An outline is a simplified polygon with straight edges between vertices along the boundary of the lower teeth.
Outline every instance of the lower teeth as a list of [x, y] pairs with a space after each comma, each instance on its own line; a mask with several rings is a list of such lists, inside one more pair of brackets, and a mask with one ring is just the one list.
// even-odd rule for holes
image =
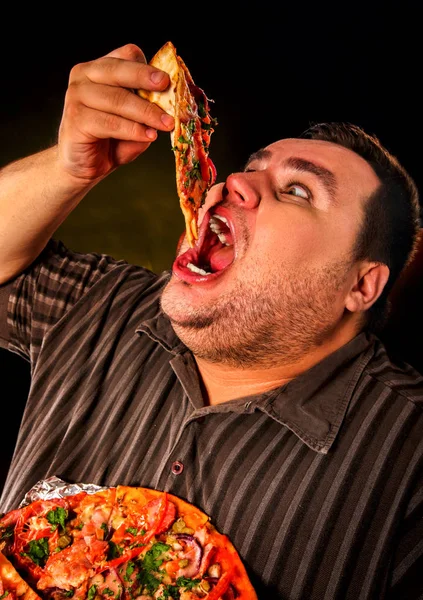
[[187, 266], [188, 269], [195, 273], [203, 275], [207, 275], [210, 274], [210, 273], [201, 268], [198, 267], [192, 263], [188, 263]]

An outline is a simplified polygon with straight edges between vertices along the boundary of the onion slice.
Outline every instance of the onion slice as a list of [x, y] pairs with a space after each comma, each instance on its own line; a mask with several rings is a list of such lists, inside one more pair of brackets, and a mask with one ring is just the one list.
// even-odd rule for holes
[[200, 568], [203, 552], [203, 548], [199, 542], [193, 535], [180, 533], [182, 534], [175, 534], [175, 538], [180, 542], [182, 541], [188, 548], [187, 552], [190, 554], [189, 563], [186, 567], [182, 568], [178, 571], [178, 576], [186, 577], [191, 578], [195, 577], [198, 573]]

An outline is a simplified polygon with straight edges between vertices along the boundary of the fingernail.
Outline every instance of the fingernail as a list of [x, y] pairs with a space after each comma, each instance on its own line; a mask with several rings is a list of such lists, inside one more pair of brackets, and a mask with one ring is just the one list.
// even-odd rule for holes
[[147, 128], [145, 131], [145, 133], [148, 138], [153, 140], [154, 139], [157, 137], [157, 132], [155, 129], [151, 128]]
[[152, 73], [150, 77], [154, 84], [158, 84], [162, 81], [165, 76], [165, 73], [160, 71], [156, 71]]
[[161, 117], [161, 119], [163, 123], [166, 127], [173, 127], [174, 125], [174, 120], [172, 116], [167, 114], [163, 114]]

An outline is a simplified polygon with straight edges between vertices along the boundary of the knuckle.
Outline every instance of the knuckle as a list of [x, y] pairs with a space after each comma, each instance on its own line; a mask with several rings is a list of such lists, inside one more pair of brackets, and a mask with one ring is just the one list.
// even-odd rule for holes
[[96, 63], [94, 70], [96, 74], [99, 72], [104, 74], [106, 77], [110, 75], [114, 75], [115, 71], [116, 71], [117, 65], [116, 61], [107, 57], [101, 57]]
[[137, 45], [130, 43], [125, 45], [121, 48], [122, 55], [127, 59], [135, 61], [145, 56]]
[[157, 120], [159, 113], [157, 106], [153, 103], [148, 101], [144, 106], [144, 119], [150, 124], [154, 123], [155, 120]]
[[65, 112], [65, 116], [68, 121], [73, 121], [77, 119], [80, 114], [80, 107], [78, 103], [70, 101], [69, 100], [66, 104]]
[[84, 63], [78, 63], [71, 68], [69, 76], [69, 82], [71, 83], [80, 79], [83, 73], [84, 69]]
[[131, 93], [124, 88], [117, 88], [114, 90], [113, 99], [114, 107], [119, 113], [123, 109], [126, 104], [127, 106], [130, 100]]
[[107, 130], [113, 132], [118, 132], [120, 128], [121, 123], [121, 119], [116, 115], [108, 113], [107, 112], [104, 116], [104, 124]]
[[132, 121], [128, 125], [128, 134], [130, 139], [135, 140], [141, 140], [145, 139], [144, 132], [144, 128], [141, 124]]
[[79, 87], [79, 83], [74, 80], [70, 82], [66, 92], [66, 99], [68, 102], [72, 102], [75, 100], [75, 96], [77, 95]]
[[71, 118], [79, 113], [79, 104], [80, 104], [78, 96], [78, 88], [80, 87], [75, 84], [70, 84], [66, 92], [65, 99], [65, 103], [64, 103], [66, 110], [66, 115]]

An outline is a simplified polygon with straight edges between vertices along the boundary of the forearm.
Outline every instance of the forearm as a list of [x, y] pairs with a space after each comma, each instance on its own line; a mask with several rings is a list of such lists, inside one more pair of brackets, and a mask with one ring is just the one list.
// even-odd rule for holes
[[72, 177], [61, 169], [57, 154], [57, 147], [55, 146], [31, 156], [18, 160], [0, 170], [0, 284], [8, 281], [24, 270], [40, 253], [56, 230], [92, 187], [95, 183], [82, 181]]
[[[71, 71], [58, 138], [58, 145], [8, 165], [0, 173], [0, 284], [12, 279], [35, 260], [57, 229], [92, 187], [117, 168], [132, 161], [145, 151], [157, 136], [157, 130], [170, 131], [174, 126], [174, 120], [159, 107], [131, 91], [137, 89], [161, 91], [169, 86], [169, 75], [147, 64], [140, 48], [129, 43], [96, 60], [76, 65]], [[161, 79], [153, 81], [153, 75], [159, 74]]]

